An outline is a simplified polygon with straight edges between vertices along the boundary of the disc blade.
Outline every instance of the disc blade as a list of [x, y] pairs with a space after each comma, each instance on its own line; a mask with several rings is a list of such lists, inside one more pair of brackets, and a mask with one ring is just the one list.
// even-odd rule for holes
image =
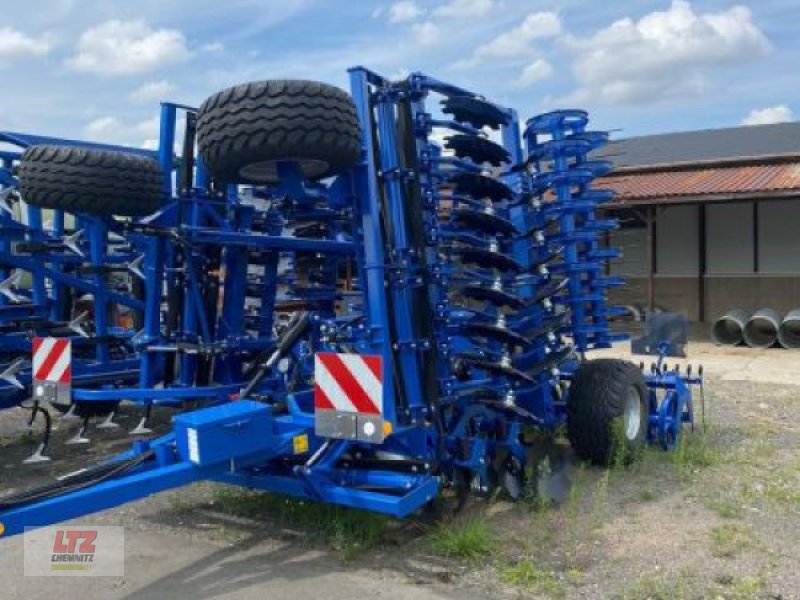
[[467, 158], [477, 163], [488, 163], [494, 166], [499, 166], [510, 161], [510, 155], [502, 146], [485, 138], [471, 135], [460, 134], [448, 137], [445, 146], [450, 149], [460, 158]]

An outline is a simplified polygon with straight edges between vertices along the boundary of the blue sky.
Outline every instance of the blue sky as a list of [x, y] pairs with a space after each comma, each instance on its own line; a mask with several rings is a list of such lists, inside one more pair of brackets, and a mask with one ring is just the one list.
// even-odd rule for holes
[[598, 128], [617, 129], [620, 136], [796, 119], [800, 114], [800, 6], [796, 0], [694, 0], [564, 1], [556, 3], [537, 0], [350, 0], [29, 0], [25, 2], [5, 0], [0, 28], [0, 75], [4, 84], [0, 100], [0, 128], [134, 145], [152, 145], [157, 135], [158, 100], [167, 99], [194, 105], [225, 86], [252, 80], [287, 77], [316, 79], [346, 86], [346, 67], [361, 64], [392, 77], [419, 70], [473, 89], [498, 102], [515, 107], [523, 118], [557, 107], [581, 107], [590, 111]]

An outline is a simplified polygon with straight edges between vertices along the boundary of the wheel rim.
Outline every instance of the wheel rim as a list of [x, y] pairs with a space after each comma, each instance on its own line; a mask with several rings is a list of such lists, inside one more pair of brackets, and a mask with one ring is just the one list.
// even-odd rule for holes
[[630, 387], [626, 393], [624, 409], [624, 424], [625, 436], [628, 441], [632, 441], [637, 438], [641, 427], [641, 404], [639, 392], [635, 387]]
[[313, 159], [292, 159], [288, 158], [281, 161], [271, 160], [250, 163], [239, 170], [239, 175], [249, 181], [272, 183], [278, 180], [278, 175], [277, 162], [293, 162], [297, 163], [305, 176], [312, 179], [322, 176], [329, 170], [330, 166], [327, 162]]

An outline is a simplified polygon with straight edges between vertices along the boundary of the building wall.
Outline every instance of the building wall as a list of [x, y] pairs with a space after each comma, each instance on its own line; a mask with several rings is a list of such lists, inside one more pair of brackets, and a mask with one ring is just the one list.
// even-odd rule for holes
[[[710, 321], [731, 308], [742, 308], [751, 311], [768, 306], [782, 313], [800, 306], [800, 201], [775, 200], [758, 202], [758, 228], [753, 227], [753, 202], [706, 205], [706, 255], [705, 302], [706, 320]], [[699, 208], [695, 205], [660, 208], [656, 227], [656, 272], [654, 280], [656, 306], [664, 310], [686, 313], [691, 320], [698, 320], [700, 306], [699, 293], [700, 287]], [[611, 267], [611, 273], [625, 278], [626, 286], [612, 291], [611, 298], [613, 303], [645, 306], [647, 302], [647, 239], [645, 227], [641, 226], [622, 229], [612, 234], [610, 243], [623, 249], [623, 259]], [[758, 244], [757, 254], [753, 246], [757, 238]]]
[[[721, 277], [706, 277], [706, 321], [711, 321], [732, 308], [741, 308], [752, 312], [760, 308], [768, 307], [784, 313], [795, 308], [800, 308], [800, 277], [784, 276], [757, 275], [738, 277], [731, 276]], [[699, 320], [699, 278], [655, 277], [656, 306], [662, 310], [687, 314], [690, 320], [695, 321]], [[626, 278], [626, 285], [611, 292], [610, 296], [612, 304], [645, 306], [647, 301], [647, 278]]]

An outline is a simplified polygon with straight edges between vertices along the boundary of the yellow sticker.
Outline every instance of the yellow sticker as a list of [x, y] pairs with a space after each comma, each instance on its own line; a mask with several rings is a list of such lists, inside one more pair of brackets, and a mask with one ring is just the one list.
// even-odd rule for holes
[[3, 523], [0, 522], [0, 536], [2, 536], [3, 535], [5, 531], [5, 527]]
[[293, 450], [294, 454], [301, 454], [309, 451], [309, 440], [307, 434], [304, 434], [293, 437]]

